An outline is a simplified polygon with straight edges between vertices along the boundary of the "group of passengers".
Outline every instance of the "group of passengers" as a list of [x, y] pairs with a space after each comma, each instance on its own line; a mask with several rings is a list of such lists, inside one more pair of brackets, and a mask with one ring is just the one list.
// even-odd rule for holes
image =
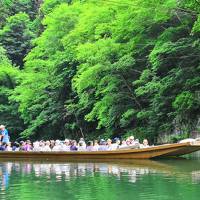
[[47, 152], [54, 151], [52, 152], [65, 151], [107, 151], [120, 149], [139, 148], [145, 148], [149, 147], [147, 139], [144, 139], [142, 144], [139, 143], [139, 140], [135, 140], [133, 135], [124, 140], [120, 141], [117, 137], [112, 142], [111, 138], [106, 140], [102, 139], [100, 141], [94, 140], [96, 141], [91, 141], [85, 142], [85, 141], [82, 137], [78, 142], [75, 140], [66, 139], [63, 141], [57, 140], [37, 141], [33, 142], [33, 143], [29, 140], [18, 142], [14, 142], [12, 145], [9, 141], [8, 143], [4, 142], [0, 142], [0, 151], [34, 151], [41, 152], [39, 151]]
[[108, 140], [101, 139], [100, 141], [94, 140], [96, 141], [89, 141], [86, 143], [84, 139], [82, 138], [81, 137], [78, 143], [76, 140], [65, 139], [64, 141], [56, 140], [50, 140], [44, 141], [44, 140], [32, 142], [30, 140], [18, 142], [15, 142], [11, 144], [8, 132], [4, 125], [0, 125], [0, 151], [43, 151], [45, 152], [54, 151], [105, 151], [115, 150], [119, 149], [140, 148], [145, 148], [149, 147], [148, 140], [144, 139], [142, 144], [140, 144], [138, 139], [135, 140], [133, 135], [129, 137], [125, 140], [120, 141], [120, 139], [116, 138], [112, 141], [111, 139], [106, 139]]

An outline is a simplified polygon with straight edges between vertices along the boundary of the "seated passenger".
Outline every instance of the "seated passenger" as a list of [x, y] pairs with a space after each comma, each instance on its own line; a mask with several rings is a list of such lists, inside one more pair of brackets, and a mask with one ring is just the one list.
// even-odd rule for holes
[[0, 142], [0, 151], [5, 151], [7, 146], [5, 142], [1, 143], [3, 142]]
[[78, 150], [77, 145], [77, 144], [76, 140], [72, 140], [71, 142], [70, 151], [77, 151]]
[[42, 139], [39, 143], [39, 149], [37, 150], [41, 151], [44, 151], [45, 149], [45, 143]]
[[99, 147], [98, 141], [96, 140], [94, 140], [93, 151], [98, 151]]
[[130, 145], [135, 145], [135, 143], [134, 136], [130, 136], [129, 139]]
[[78, 147], [78, 151], [86, 151], [86, 149], [85, 142], [81, 141], [79, 141]]
[[27, 151], [32, 151], [32, 146], [30, 140], [27, 140], [25, 143], [24, 150]]
[[51, 151], [55, 145], [55, 141], [54, 140], [50, 140], [50, 145]]
[[129, 148], [128, 147], [127, 142], [124, 140], [123, 139], [121, 146], [120, 144], [119, 149]]
[[81, 142], [83, 144], [80, 144], [84, 147], [85, 147], [86, 150], [86, 144], [84, 138], [80, 138], [79, 143]]
[[19, 146], [20, 146], [18, 142], [14, 142], [14, 144], [12, 146], [12, 151], [19, 151]]
[[114, 143], [112, 145], [112, 150], [114, 150], [118, 149], [120, 145], [120, 141], [119, 138], [115, 138], [114, 141]]
[[50, 145], [50, 141], [46, 141], [45, 144], [44, 148], [43, 149], [44, 152], [50, 152], [51, 150]]
[[5, 150], [8, 151], [12, 151], [11, 143], [9, 143], [11, 142], [7, 143], [6, 148]]
[[93, 142], [92, 141], [88, 141], [86, 149], [88, 151], [94, 151], [93, 148], [94, 150]]
[[70, 140], [69, 139], [65, 139], [64, 144], [62, 148], [62, 151], [70, 151]]
[[143, 144], [140, 145], [140, 148], [148, 148], [149, 146], [148, 141], [149, 140], [145, 139], [143, 140]]
[[102, 140], [101, 138], [99, 146], [98, 151], [107, 151], [107, 147], [106, 142], [103, 138]]
[[126, 144], [128, 147], [131, 143], [129, 138], [127, 138], [126, 140]]
[[132, 145], [133, 147], [137, 149], [138, 148], [140, 148], [140, 144], [139, 139], [137, 139], [134, 141], [134, 145]]
[[113, 140], [109, 139], [107, 141], [107, 150], [113, 150], [112, 147], [112, 141]]
[[52, 150], [53, 151], [57, 151], [55, 152], [61, 151], [60, 141], [58, 140], [55, 141], [55, 145]]
[[20, 141], [20, 149], [19, 147], [20, 151], [26, 151], [25, 144], [26, 146], [26, 142], [22, 141]]
[[[36, 140], [33, 144], [33, 151], [40, 151], [40, 148], [38, 140], [37, 142]], [[20, 150], [21, 152], [21, 148], [20, 146]]]

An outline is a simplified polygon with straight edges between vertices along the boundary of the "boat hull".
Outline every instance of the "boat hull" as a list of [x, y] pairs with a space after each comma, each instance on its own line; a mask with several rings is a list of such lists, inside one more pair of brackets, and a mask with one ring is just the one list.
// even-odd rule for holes
[[190, 153], [200, 150], [200, 145], [193, 145], [189, 143], [183, 143], [181, 144], [170, 144], [157, 146], [141, 149], [132, 149], [122, 150], [110, 151], [80, 152], [4, 152], [0, 152], [0, 159], [6, 158], [7, 159], [39, 159], [60, 161], [75, 160], [95, 160], [126, 159], [149, 159], [153, 158], [172, 157], [179, 156]]

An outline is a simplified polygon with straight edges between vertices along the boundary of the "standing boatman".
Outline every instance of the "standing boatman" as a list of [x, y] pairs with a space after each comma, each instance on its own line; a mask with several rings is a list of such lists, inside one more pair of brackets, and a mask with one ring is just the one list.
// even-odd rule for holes
[[9, 136], [8, 131], [5, 127], [4, 125], [0, 125], [0, 141], [1, 139], [2, 143], [4, 143], [8, 144], [9, 142]]

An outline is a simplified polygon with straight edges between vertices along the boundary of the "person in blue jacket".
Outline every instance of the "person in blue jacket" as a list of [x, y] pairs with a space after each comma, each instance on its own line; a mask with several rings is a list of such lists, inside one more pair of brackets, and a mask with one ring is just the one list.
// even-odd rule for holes
[[9, 142], [9, 135], [8, 131], [5, 127], [4, 125], [0, 125], [0, 138], [2, 142], [3, 143], [4, 143], [8, 144]]

